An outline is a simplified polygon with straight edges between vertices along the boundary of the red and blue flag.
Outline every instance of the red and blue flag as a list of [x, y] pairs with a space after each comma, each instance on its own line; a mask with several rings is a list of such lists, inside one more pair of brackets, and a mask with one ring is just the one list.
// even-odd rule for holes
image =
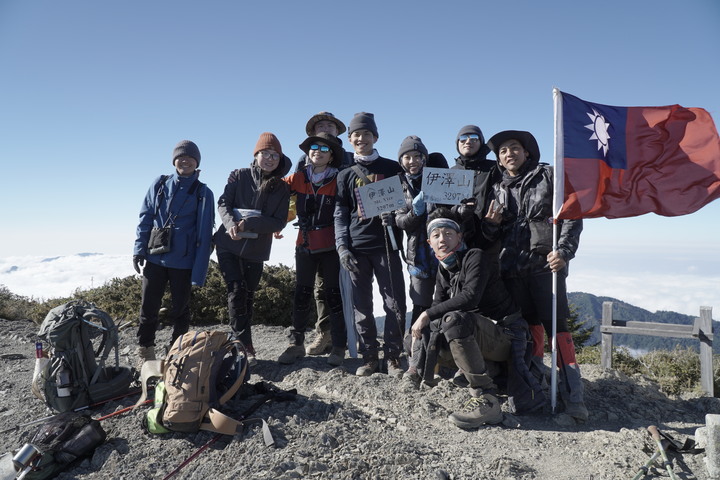
[[693, 213], [710, 202], [720, 197], [720, 138], [712, 118], [706, 110], [699, 108], [687, 108], [677, 105], [653, 107], [617, 107], [588, 102], [569, 94], [556, 90], [556, 204], [559, 208], [556, 218], [572, 219], [600, 217], [615, 218], [636, 216], [652, 212], [665, 216], [675, 216]]

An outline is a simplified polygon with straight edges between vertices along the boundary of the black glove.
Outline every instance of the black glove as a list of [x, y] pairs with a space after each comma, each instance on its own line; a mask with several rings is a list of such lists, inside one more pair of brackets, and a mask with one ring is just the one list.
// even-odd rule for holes
[[141, 267], [144, 267], [145, 261], [145, 257], [141, 255], [134, 255], [132, 261], [133, 259], [133, 266], [135, 270], [138, 274], [141, 274]]
[[476, 204], [475, 199], [469, 199], [467, 200], [463, 200], [461, 204], [457, 208], [457, 212], [463, 220], [473, 217], [472, 216], [475, 212], [476, 208]]
[[343, 268], [350, 272], [355, 273], [359, 272], [357, 265], [357, 261], [353, 254], [345, 246], [341, 246], [338, 250], [340, 263]]
[[385, 226], [395, 226], [395, 218], [393, 213], [391, 212], [382, 212], [380, 216], [381, 217], [382, 225]]

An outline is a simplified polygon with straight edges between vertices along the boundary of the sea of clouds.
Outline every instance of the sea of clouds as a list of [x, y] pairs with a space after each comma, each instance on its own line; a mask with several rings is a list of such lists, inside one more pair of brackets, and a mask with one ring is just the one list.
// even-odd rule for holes
[[[714, 307], [715, 319], [720, 308], [720, 275], [714, 275], [710, 272], [677, 271], [653, 269], [649, 266], [636, 266], [630, 270], [621, 259], [616, 259], [624, 268], [602, 259], [594, 259], [591, 254], [584, 260], [580, 256], [571, 263], [571, 274], [568, 280], [568, 290], [615, 298], [650, 311], [665, 310], [691, 315], [698, 315], [700, 305]], [[48, 299], [69, 296], [77, 289], [83, 290], [99, 286], [114, 278], [121, 278], [135, 274], [130, 255], [113, 255], [98, 253], [81, 253], [73, 255], [52, 257], [30, 256], [20, 256], [0, 258], [0, 284], [16, 294], [37, 299]], [[271, 258], [270, 263], [281, 263], [292, 266], [292, 254], [288, 258], [280, 257]], [[382, 304], [376, 291], [375, 311], [379, 315], [383, 315]]]

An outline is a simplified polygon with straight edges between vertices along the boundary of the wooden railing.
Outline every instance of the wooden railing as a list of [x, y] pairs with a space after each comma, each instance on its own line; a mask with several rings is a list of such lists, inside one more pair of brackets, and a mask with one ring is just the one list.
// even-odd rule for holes
[[701, 387], [706, 396], [714, 397], [713, 366], [712, 346], [713, 338], [712, 315], [712, 307], [700, 306], [700, 316], [696, 318], [693, 325], [674, 324], [651, 322], [613, 320], [613, 302], [603, 302], [602, 321], [600, 328], [601, 336], [601, 365], [605, 368], [612, 368], [613, 333], [680, 338], [694, 338], [700, 341]]

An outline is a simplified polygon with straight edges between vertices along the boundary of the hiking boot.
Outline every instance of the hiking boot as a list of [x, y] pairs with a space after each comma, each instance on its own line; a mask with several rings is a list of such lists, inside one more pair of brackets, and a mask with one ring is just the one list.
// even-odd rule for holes
[[389, 358], [387, 361], [387, 374], [392, 377], [399, 378], [403, 377], [404, 371], [401, 366], [399, 358]]
[[156, 357], [155, 353], [154, 346], [145, 347], [139, 346], [136, 352], [137, 356], [137, 360], [136, 367], [137, 371], [140, 372], [145, 361], [149, 361], [156, 360]]
[[256, 353], [253, 346], [249, 345], [251, 346], [246, 346], [246, 350], [248, 365], [252, 367], [257, 365]]
[[345, 356], [345, 347], [332, 347], [331, 353], [328, 357], [327, 362], [330, 365], [335, 366], [339, 366], [343, 363]]
[[477, 428], [486, 424], [497, 424], [502, 422], [503, 416], [498, 399], [494, 396], [490, 394], [484, 394], [478, 397], [472, 397], [465, 405], [462, 411], [453, 413], [448, 416], [448, 420], [460, 428], [469, 429]]
[[278, 361], [279, 363], [288, 365], [293, 363], [297, 360], [305, 356], [305, 349], [303, 345], [296, 345], [292, 344], [287, 347], [287, 349], [279, 356]]
[[404, 374], [402, 379], [404, 384], [405, 383], [412, 386], [416, 389], [419, 388], [422, 378], [417, 371], [416, 367], [409, 367], [407, 371]]
[[565, 414], [571, 417], [580, 422], [584, 422], [588, 420], [589, 413], [586, 407], [582, 401], [580, 402], [565, 402]]
[[376, 359], [372, 359], [367, 361], [360, 367], [356, 371], [356, 376], [369, 376], [378, 371], [379, 367], [379, 361]]
[[306, 351], [307, 355], [321, 355], [327, 352], [331, 347], [331, 341], [332, 343], [331, 335], [329, 331], [321, 331], [315, 338], [311, 344], [307, 347]]

